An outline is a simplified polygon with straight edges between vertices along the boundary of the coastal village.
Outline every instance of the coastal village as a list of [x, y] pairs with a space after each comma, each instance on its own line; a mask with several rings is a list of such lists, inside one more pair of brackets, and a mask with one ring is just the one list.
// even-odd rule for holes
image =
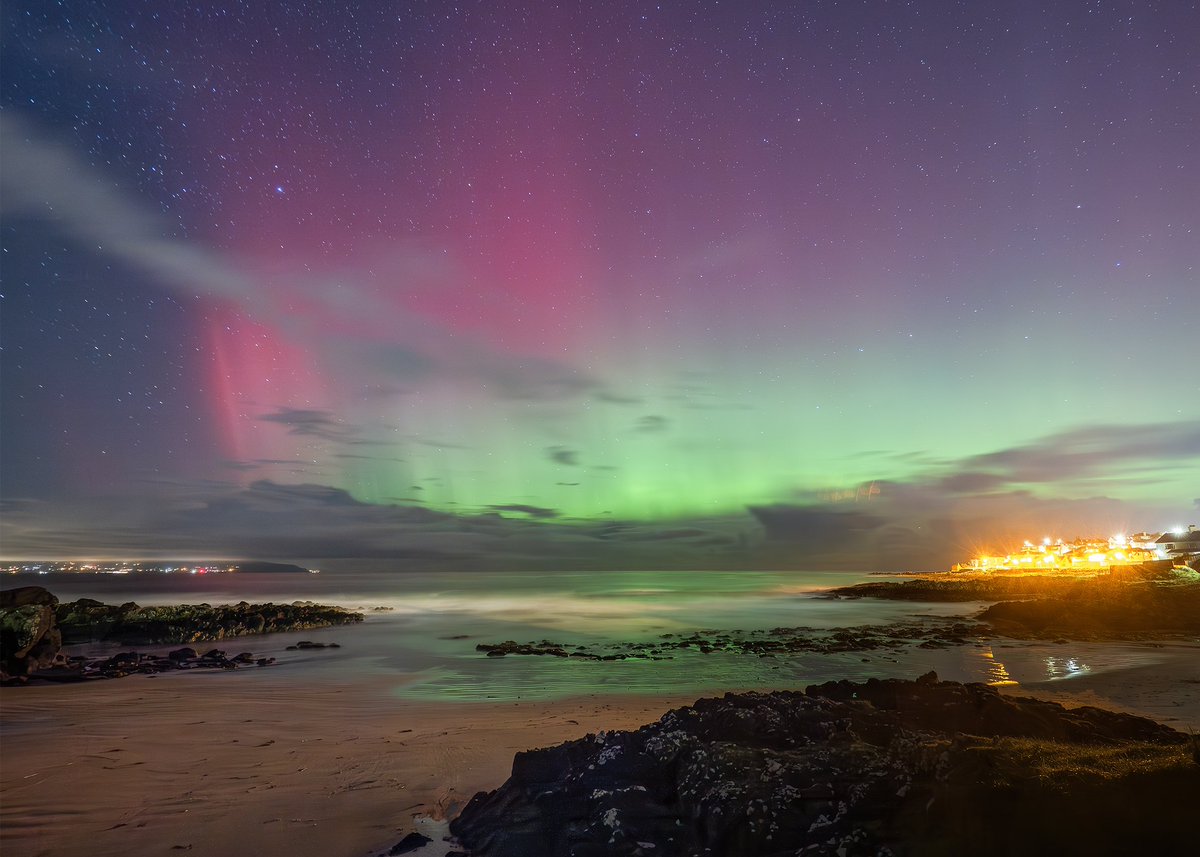
[[1078, 538], [1067, 541], [1045, 537], [1039, 543], [1026, 540], [1021, 548], [1005, 555], [983, 555], [953, 566], [952, 572], [987, 572], [1010, 571], [1047, 572], [1068, 570], [1087, 571], [1109, 570], [1151, 562], [1170, 562], [1184, 566], [1200, 554], [1200, 530], [1194, 524], [1157, 533], [1141, 532], [1130, 535], [1118, 534], [1107, 538], [1099, 537]]

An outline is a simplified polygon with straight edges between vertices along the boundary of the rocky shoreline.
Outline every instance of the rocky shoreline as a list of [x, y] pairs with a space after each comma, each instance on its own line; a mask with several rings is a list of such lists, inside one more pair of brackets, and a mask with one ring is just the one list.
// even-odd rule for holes
[[270, 633], [319, 629], [363, 621], [363, 614], [343, 608], [301, 601], [284, 604], [267, 603], [251, 604], [243, 601], [230, 605], [188, 604], [164, 606], [140, 606], [134, 602], [111, 606], [88, 598], [61, 604], [56, 609], [56, 619], [66, 645], [87, 642], [115, 642], [125, 645], [155, 645], [205, 642]]
[[[231, 658], [215, 648], [201, 655], [191, 648], [178, 649], [165, 656], [127, 652], [96, 660], [64, 654], [64, 645], [111, 642], [124, 646], [172, 645], [219, 641], [268, 633], [317, 629], [362, 622], [363, 613], [309, 602], [219, 605], [202, 604], [142, 607], [133, 602], [110, 606], [89, 598], [63, 603], [42, 587], [23, 587], [0, 592], [0, 681], [16, 685], [33, 678], [62, 681], [118, 677], [132, 673], [148, 673], [201, 668], [233, 669], [246, 664], [265, 666], [274, 661], [242, 653]], [[307, 641], [296, 646], [302, 648], [324, 647]]]
[[686, 634], [665, 634], [654, 640], [585, 645], [544, 640], [521, 643], [509, 640], [498, 643], [479, 643], [474, 648], [489, 657], [497, 658], [511, 655], [540, 656], [592, 661], [609, 661], [630, 659], [671, 660], [688, 653], [709, 654], [735, 654], [772, 658], [801, 653], [829, 654], [878, 651], [895, 651], [911, 646], [929, 649], [978, 643], [994, 636], [990, 625], [958, 619], [925, 618], [888, 624], [820, 629], [808, 627], [777, 628], [751, 631], [706, 629]]
[[833, 589], [817, 597], [837, 599], [877, 598], [908, 601], [949, 602], [992, 602], [970, 617], [924, 618], [886, 624], [831, 628], [787, 627], [750, 631], [710, 629], [680, 634], [665, 634], [656, 639], [584, 644], [556, 640], [484, 642], [474, 648], [487, 657], [538, 656], [588, 661], [610, 661], [631, 659], [670, 660], [687, 653], [745, 655], [770, 658], [800, 653], [828, 654], [900, 650], [912, 646], [928, 649], [987, 643], [1002, 639], [1030, 641], [1143, 642], [1200, 640], [1200, 576], [1179, 569], [1148, 567], [1125, 574], [1023, 575], [948, 573], [907, 575], [905, 580], [872, 582]]
[[830, 590], [829, 598], [874, 598], [921, 601], [984, 601], [992, 604], [973, 617], [997, 635], [1024, 640], [1066, 639], [1097, 642], [1200, 640], [1200, 576], [1188, 569], [1149, 565], [1107, 574], [1048, 574], [944, 573], [917, 575], [902, 581], [872, 582]]
[[1186, 853], [1194, 842], [1193, 800], [1200, 791], [1200, 751], [1188, 736], [1147, 719], [1090, 708], [1067, 709], [1055, 703], [1003, 696], [986, 685], [941, 682], [931, 673], [915, 681], [832, 682], [797, 692], [750, 693], [700, 700], [633, 732], [600, 733], [553, 747], [516, 754], [510, 779], [496, 791], [478, 793], [450, 825], [454, 837], [476, 857], [645, 857], [652, 854], [757, 857], [787, 854], [828, 855], [1007, 854], [1029, 852], [1065, 854]]

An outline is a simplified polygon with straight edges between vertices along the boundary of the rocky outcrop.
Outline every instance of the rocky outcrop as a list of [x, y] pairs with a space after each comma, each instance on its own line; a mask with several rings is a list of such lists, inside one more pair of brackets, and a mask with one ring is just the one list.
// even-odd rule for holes
[[[217, 649], [200, 656], [191, 648], [180, 649], [165, 656], [124, 652], [105, 659], [69, 658], [61, 651], [63, 645], [92, 642], [108, 642], [132, 646], [209, 642], [264, 633], [317, 629], [363, 621], [362, 613], [305, 601], [286, 604], [185, 605], [142, 607], [132, 602], [113, 606], [87, 598], [60, 604], [57, 597], [39, 586], [0, 591], [0, 682], [19, 685], [31, 677], [62, 681], [203, 667], [234, 668], [240, 664], [268, 665], [275, 659], [256, 659], [246, 653], [230, 659]], [[303, 642], [289, 648], [337, 648], [337, 644]]]
[[1195, 639], [1200, 637], [1200, 578], [1191, 570], [1150, 563], [1107, 573], [944, 573], [917, 575], [908, 580], [865, 583], [831, 590], [827, 595], [836, 598], [868, 597], [895, 600], [996, 602], [975, 616], [982, 632], [1022, 639], [1067, 639], [1099, 641]]
[[142, 607], [132, 602], [119, 605], [107, 605], [87, 598], [59, 605], [55, 614], [66, 644], [97, 641], [133, 645], [181, 644], [220, 640], [265, 633], [316, 629], [361, 622], [364, 614], [337, 607], [306, 602], [251, 604], [243, 601], [233, 605], [213, 605], [203, 604]]
[[1124, 640], [1169, 639], [1173, 638], [1200, 639], [1200, 583], [1183, 581], [1173, 585], [1134, 584], [1117, 591], [1105, 588], [1084, 589], [1069, 596], [1044, 598], [1035, 600], [1002, 602], [989, 607], [977, 617], [1005, 636], [1026, 639]]
[[56, 624], [57, 598], [42, 587], [31, 586], [0, 591], [0, 669], [4, 677], [21, 676], [55, 665], [61, 661], [62, 635]]
[[451, 832], [477, 857], [631, 857], [817, 855], [1054, 853], [1058, 854], [1181, 853], [1194, 842], [1190, 806], [1200, 791], [1200, 772], [1182, 734], [1148, 720], [1089, 708], [1067, 710], [1053, 703], [1007, 697], [986, 686], [940, 682], [933, 673], [916, 681], [836, 682], [797, 692], [753, 693], [701, 700], [634, 732], [601, 733], [555, 747], [516, 754], [511, 778], [497, 791], [477, 794], [451, 824]]

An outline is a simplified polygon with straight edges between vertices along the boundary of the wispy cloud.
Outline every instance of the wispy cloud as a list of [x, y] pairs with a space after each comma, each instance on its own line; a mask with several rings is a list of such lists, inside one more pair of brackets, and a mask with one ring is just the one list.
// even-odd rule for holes
[[957, 477], [968, 475], [993, 478], [1000, 483], [1017, 484], [1057, 483], [1104, 474], [1110, 474], [1130, 466], [1145, 468], [1149, 463], [1158, 462], [1158, 466], [1181, 459], [1200, 460], [1200, 421], [1147, 425], [1100, 425], [1083, 427], [1051, 435], [1036, 442], [970, 457], [953, 464]]
[[[373, 558], [459, 568], [804, 567], [834, 569], [941, 569], [982, 549], [1000, 547], [1031, 535], [1072, 535], [1178, 524], [1191, 509], [1159, 508], [1104, 496], [1049, 491], [1045, 482], [1022, 482], [1031, 467], [1051, 468], [1065, 478], [1099, 479], [1114, 469], [1194, 460], [1195, 423], [1134, 427], [1091, 427], [956, 461], [932, 462], [908, 478], [883, 478], [835, 500], [810, 493], [791, 502], [756, 505], [742, 514], [662, 520], [573, 521], [554, 509], [515, 500], [461, 513], [429, 509], [410, 499], [403, 506], [362, 503], [343, 490], [319, 484], [285, 484], [263, 479], [244, 487], [223, 482], [170, 482], [148, 485], [144, 494], [107, 499], [74, 498], [56, 502], [7, 500], [0, 516], [0, 540], [7, 555], [198, 555], [304, 559]], [[296, 410], [280, 423], [325, 432], [331, 414]], [[564, 465], [578, 465], [575, 449], [548, 447], [546, 455]]]
[[553, 446], [546, 449], [546, 453], [549, 459], [558, 464], [566, 466], [577, 466], [579, 463], [579, 455], [578, 451], [568, 448], [560, 446]]
[[1124, 502], [1090, 490], [1137, 473], [1142, 481], [1155, 478], [1153, 474], [1200, 459], [1200, 421], [1134, 426], [1090, 426], [1054, 434], [1030, 443], [954, 460], [937, 461], [923, 456], [911, 459], [923, 467], [907, 478], [881, 478], [858, 491], [842, 492], [834, 499], [810, 493], [800, 502], [750, 508], [775, 547], [774, 555], [800, 564], [866, 568], [941, 568], [984, 547], [1001, 547], [1017, 539], [1053, 532], [1064, 536], [1168, 525], [1170, 521], [1154, 521], [1154, 515], [1169, 516], [1172, 511]]
[[174, 500], [159, 496], [141, 503], [124, 497], [102, 504], [71, 505], [22, 504], [0, 521], [0, 532], [8, 556], [236, 557], [305, 560], [352, 559], [387, 559], [390, 568], [413, 562], [424, 568], [629, 568], [651, 563], [656, 567], [696, 567], [721, 560], [738, 538], [729, 532], [745, 528], [748, 522], [710, 521], [672, 527], [633, 523], [592, 526], [576, 521], [560, 523], [557, 510], [520, 503], [497, 504], [481, 514], [434, 511], [418, 505], [379, 505], [362, 503], [343, 490], [315, 484], [285, 484], [260, 479], [245, 487], [212, 483], [182, 486]]
[[636, 423], [634, 430], [640, 433], [659, 433], [667, 430], [670, 425], [670, 420], [664, 416], [658, 415], [646, 415], [639, 418]]
[[559, 517], [560, 513], [557, 510], [524, 504], [515, 504], [495, 505], [487, 506], [488, 509], [499, 512], [509, 512], [527, 515], [532, 518], [541, 519], [550, 519]]
[[288, 408], [284, 407], [270, 413], [261, 415], [257, 418], [262, 421], [277, 423], [286, 426], [290, 435], [313, 437], [336, 442], [347, 442], [356, 439], [357, 430], [338, 418], [331, 412], [325, 410]]
[[236, 261], [194, 240], [171, 237], [163, 219], [79, 157], [72, 149], [55, 142], [11, 109], [0, 114], [0, 206], [5, 219], [37, 217], [99, 254], [147, 273], [162, 286], [190, 298], [200, 297], [229, 302], [255, 320], [286, 332], [321, 354], [331, 367], [354, 374], [368, 388], [410, 387], [433, 379], [475, 385], [501, 398], [526, 401], [550, 401], [588, 396], [621, 399], [594, 376], [574, 366], [546, 358], [498, 350], [483, 339], [464, 335], [410, 309], [402, 297], [418, 287], [436, 288], [455, 283], [465, 276], [445, 249], [422, 242], [406, 242], [373, 259], [374, 276], [389, 280], [386, 291], [362, 279], [355, 271], [340, 271], [318, 276], [302, 272], [271, 279], [249, 273]]

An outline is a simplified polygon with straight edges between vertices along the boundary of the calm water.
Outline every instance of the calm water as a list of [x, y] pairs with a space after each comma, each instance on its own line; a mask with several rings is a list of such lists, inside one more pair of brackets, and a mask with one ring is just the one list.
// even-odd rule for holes
[[[4, 586], [42, 584], [64, 601], [86, 596], [110, 603], [133, 600], [142, 604], [312, 600], [370, 611], [365, 625], [232, 641], [222, 647], [280, 659], [272, 674], [302, 681], [321, 680], [391, 682], [396, 697], [469, 701], [551, 698], [587, 693], [701, 694], [721, 690], [794, 688], [830, 679], [917, 675], [932, 668], [947, 679], [1026, 682], [1061, 679], [1153, 661], [1162, 654], [1152, 647], [1098, 644], [977, 646], [932, 651], [913, 648], [894, 653], [803, 654], [777, 658], [680, 652], [670, 661], [635, 660], [595, 662], [544, 657], [489, 658], [475, 651], [475, 643], [507, 640], [591, 644], [620, 641], [652, 641], [664, 634], [709, 630], [752, 630], [799, 626], [830, 628], [972, 613], [981, 605], [827, 600], [813, 596], [829, 587], [862, 581], [863, 576], [831, 572], [672, 572], [581, 573], [370, 573], [182, 575], [22, 575], [5, 579]], [[300, 639], [340, 643], [340, 648], [298, 653], [285, 648]]]

